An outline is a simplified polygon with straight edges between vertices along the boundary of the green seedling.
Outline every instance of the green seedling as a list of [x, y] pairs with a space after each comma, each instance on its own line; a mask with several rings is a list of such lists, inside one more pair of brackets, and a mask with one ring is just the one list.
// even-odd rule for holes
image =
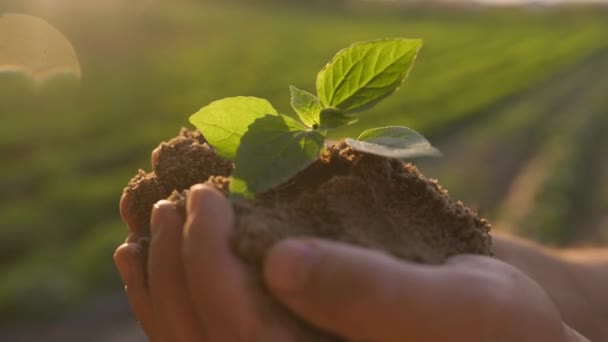
[[[266, 100], [253, 97], [232, 97], [213, 102], [190, 117], [190, 122], [200, 130], [205, 138], [220, 156], [234, 161], [235, 166], [230, 187], [231, 196], [248, 198], [282, 184], [316, 160], [325, 148], [325, 139], [328, 131], [353, 123], [358, 120], [354, 114], [370, 108], [397, 90], [407, 77], [422, 44], [421, 40], [396, 38], [359, 42], [341, 51], [318, 73], [316, 81], [317, 96], [291, 86], [291, 104], [299, 120], [281, 114]], [[356, 151], [397, 159], [407, 159], [441, 155], [422, 135], [406, 127], [392, 126], [369, 129], [361, 133], [357, 139], [347, 138], [346, 143]]]

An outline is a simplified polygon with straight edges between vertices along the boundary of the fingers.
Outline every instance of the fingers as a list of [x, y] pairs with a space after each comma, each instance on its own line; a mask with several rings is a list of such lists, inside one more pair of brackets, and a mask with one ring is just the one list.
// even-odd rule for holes
[[129, 193], [125, 192], [123, 192], [119, 202], [119, 210], [121, 217], [126, 224], [127, 224], [129, 229], [131, 229], [132, 223], [134, 223], [131, 218], [128, 211], [129, 197]]
[[208, 338], [213, 341], [234, 340], [250, 340], [254, 337], [245, 335], [250, 333], [255, 325], [256, 315], [253, 311], [251, 303], [252, 298], [250, 283], [247, 279], [243, 266], [231, 252], [229, 244], [235, 218], [231, 205], [221, 193], [207, 185], [198, 185], [191, 188], [187, 204], [188, 218], [184, 231], [183, 252], [183, 260], [192, 298], [199, 315], [203, 317]]
[[278, 299], [298, 315], [321, 328], [352, 340], [411, 341], [494, 341], [498, 339], [518, 341], [562, 341], [561, 319], [550, 299], [539, 286], [513, 267], [495, 259], [481, 256], [465, 255], [450, 258], [445, 265], [435, 266], [408, 263], [382, 253], [339, 243], [313, 239], [291, 239], [278, 244], [271, 249], [265, 261], [265, 279], [269, 288]]
[[[467, 305], [475, 307], [475, 284], [463, 281], [466, 285], [461, 289], [455, 304], [453, 298], [454, 290], [449, 277], [445, 277], [444, 268], [439, 266], [426, 266], [403, 262], [385, 254], [344, 244], [312, 239], [300, 240], [288, 240], [273, 247], [267, 256], [265, 267], [265, 279], [269, 288], [277, 298], [298, 315], [317, 326], [349, 339], [362, 340], [400, 341], [409, 340], [457, 341], [454, 337], [455, 330], [474, 328], [477, 322], [467, 322], [465, 317], [474, 317], [465, 312]], [[448, 307], [452, 304], [460, 310], [453, 314]], [[445, 316], [437, 314], [447, 312]]]
[[153, 208], [151, 220], [151, 238], [148, 261], [149, 279], [149, 286], [156, 320], [163, 329], [169, 341], [175, 342], [202, 341], [203, 335], [200, 323], [188, 296], [188, 291], [181, 256], [183, 219], [178, 213], [174, 204], [168, 201], [160, 201]]
[[[129, 211], [129, 207], [133, 198], [132, 192], [125, 191], [122, 195], [119, 202], [119, 210], [121, 217], [126, 224], [130, 234], [129, 233], [128, 242], [137, 242], [139, 238], [143, 235], [145, 235], [146, 227], [142, 227], [139, 223], [136, 217]], [[153, 169], [155, 169], [160, 154], [161, 146], [159, 146], [153, 150], [151, 154], [151, 165]]]
[[238, 308], [243, 295], [242, 287], [243, 277], [240, 266], [230, 252], [229, 243], [229, 238], [234, 222], [234, 214], [230, 205], [222, 194], [207, 186], [198, 185], [191, 188], [187, 203], [188, 219], [184, 231], [183, 259], [192, 297], [207, 326], [211, 327], [226, 326], [235, 318], [226, 315], [227, 310], [221, 310], [222, 307]]
[[142, 255], [140, 246], [135, 243], [125, 243], [118, 248], [114, 255], [115, 264], [123, 281], [129, 302], [130, 306], [142, 328], [151, 341], [159, 341], [160, 339], [156, 330], [156, 326], [154, 322], [154, 318], [151, 301], [145, 284], [144, 267], [144, 256]]
[[137, 226], [137, 221], [135, 217], [129, 213], [129, 206], [131, 199], [131, 193], [124, 192], [121, 197], [119, 204], [119, 210], [121, 217], [126, 224], [129, 231], [129, 235], [126, 242], [137, 242], [140, 236], [143, 229]]
[[[323, 329], [331, 331], [349, 339], [364, 340], [380, 340], [409, 339], [416, 340], [420, 337], [412, 333], [412, 328], [393, 329], [402, 326], [404, 322], [414, 328], [431, 318], [432, 312], [426, 308], [429, 301], [434, 302], [423, 289], [434, 288], [435, 276], [424, 267], [413, 265], [405, 269], [400, 261], [383, 254], [342, 244], [318, 240], [308, 239], [306, 240], [288, 240], [272, 248], [266, 259], [265, 278], [270, 289], [279, 299], [297, 314]], [[397, 330], [404, 334], [396, 336]]]

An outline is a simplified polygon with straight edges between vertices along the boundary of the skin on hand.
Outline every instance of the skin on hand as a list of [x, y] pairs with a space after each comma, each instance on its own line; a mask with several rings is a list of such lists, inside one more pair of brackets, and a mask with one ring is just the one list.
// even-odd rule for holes
[[[450, 258], [446, 264], [438, 266], [421, 265], [402, 261], [380, 252], [339, 243], [315, 239], [289, 239], [274, 246], [267, 255], [264, 277], [268, 287], [279, 301], [296, 314], [317, 327], [350, 340], [383, 341], [529, 341], [542, 342], [579, 341], [578, 336], [563, 324], [558, 310], [541, 287], [514, 267], [495, 259], [480, 256], [464, 255]], [[230, 251], [229, 236], [233, 227], [234, 215], [229, 202], [217, 190], [201, 185], [192, 188], [188, 203], [188, 220], [184, 223], [171, 203], [162, 200], [153, 208], [151, 237], [147, 266], [141, 249], [132, 235], [116, 252], [115, 260], [126, 287], [129, 300], [138, 320], [151, 341], [295, 341], [294, 329], [281, 317], [276, 317], [249, 282], [244, 267]], [[144, 280], [147, 267], [148, 287]]]
[[[132, 308], [143, 329], [151, 341], [189, 342], [194, 341], [292, 341], [298, 328], [281, 316], [275, 315], [268, 304], [250, 284], [253, 282], [245, 268], [231, 252], [229, 242], [234, 220], [234, 213], [229, 202], [216, 190], [204, 185], [198, 185], [191, 188], [187, 204], [188, 219], [185, 223], [171, 202], [161, 201], [154, 206], [151, 219], [151, 237], [146, 265], [140, 246], [135, 241], [136, 232], [131, 233], [127, 243], [119, 247], [115, 255], [116, 265], [126, 286], [127, 294]], [[123, 213], [126, 223], [133, 222]], [[145, 275], [147, 270], [148, 277], [146, 286]]]
[[538, 245], [530, 241], [496, 232], [493, 236], [494, 252], [496, 257], [514, 266], [534, 280], [542, 287], [556, 305], [566, 323], [593, 341], [601, 341], [608, 340], [608, 293], [605, 289], [608, 282], [608, 249], [569, 249], [555, 250]]
[[445, 265], [431, 266], [408, 263], [379, 252], [339, 243], [314, 239], [284, 241], [273, 248], [267, 256], [265, 279], [276, 297], [298, 315], [324, 329], [352, 340], [383, 341], [565, 341], [565, 337], [559, 313], [542, 289], [535, 283], [513, 267], [492, 258], [468, 255], [452, 257]]

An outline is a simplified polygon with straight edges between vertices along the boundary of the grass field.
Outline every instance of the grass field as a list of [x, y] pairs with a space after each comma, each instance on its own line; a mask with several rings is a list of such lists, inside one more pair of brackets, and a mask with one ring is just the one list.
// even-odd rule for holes
[[149, 152], [161, 141], [174, 135], [186, 123], [189, 115], [214, 99], [238, 95], [267, 97], [279, 111], [290, 114], [288, 85], [313, 91], [316, 72], [339, 50], [357, 40], [397, 36], [423, 38], [425, 45], [408, 82], [398, 94], [374, 109], [376, 117], [361, 117], [360, 125], [337, 133], [336, 137], [356, 134], [362, 125], [403, 124], [429, 135], [447, 157], [437, 161], [420, 163], [423, 170], [443, 183], [457, 199], [461, 199], [518, 233], [556, 244], [606, 240], [608, 208], [608, 162], [602, 153], [608, 146], [608, 136], [603, 133], [608, 124], [608, 24], [605, 11], [574, 8], [548, 11], [383, 8], [359, 5], [340, 8], [198, 4], [176, 6], [108, 8], [32, 14], [41, 15], [66, 35], [78, 52], [83, 75], [79, 86], [71, 79], [57, 78], [35, 94], [24, 76], [0, 74], [0, 151], [3, 160], [0, 170], [0, 319], [6, 323], [53, 314], [98, 294], [121, 289], [111, 261], [112, 252], [126, 236], [116, 208], [122, 188], [138, 168], [149, 169]]

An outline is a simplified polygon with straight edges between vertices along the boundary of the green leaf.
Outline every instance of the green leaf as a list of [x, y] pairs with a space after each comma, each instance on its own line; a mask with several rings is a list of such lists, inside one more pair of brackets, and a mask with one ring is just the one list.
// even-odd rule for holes
[[313, 127], [320, 124], [320, 120], [319, 116], [323, 106], [317, 97], [305, 91], [299, 89], [293, 86], [290, 86], [291, 98], [291, 106], [296, 112], [303, 123], [309, 127]]
[[372, 129], [365, 131], [359, 136], [357, 140], [351, 139], [346, 139], [347, 144], [357, 151], [395, 159], [409, 159], [423, 157], [438, 157], [442, 154], [436, 149], [419, 133], [406, 127], [392, 126]]
[[350, 47], [339, 52], [319, 73], [316, 80], [317, 94], [324, 107], [331, 107], [338, 108], [345, 112], [360, 111], [371, 107], [394, 92], [402, 83], [407, 76], [422, 44], [422, 40], [414, 40], [398, 38], [362, 42], [356, 43]]
[[358, 118], [346, 115], [338, 109], [332, 108], [326, 108], [321, 111], [320, 118], [320, 129], [330, 129], [352, 124], [358, 121]]
[[210, 145], [214, 147], [217, 153], [221, 156], [227, 159], [234, 160], [238, 148], [245, 133], [250, 125], [257, 119], [269, 114], [278, 116], [277, 112], [267, 100], [254, 97], [232, 97], [216, 101], [204, 107], [196, 113], [191, 116], [189, 120], [203, 135]]
[[308, 130], [301, 124], [289, 117], [282, 115], [274, 116], [270, 114], [256, 120], [243, 137], [235, 159], [235, 168], [230, 188], [233, 195], [249, 198], [258, 193], [268, 190], [285, 182], [312, 163], [319, 155], [324, 147], [324, 136], [316, 130]]

